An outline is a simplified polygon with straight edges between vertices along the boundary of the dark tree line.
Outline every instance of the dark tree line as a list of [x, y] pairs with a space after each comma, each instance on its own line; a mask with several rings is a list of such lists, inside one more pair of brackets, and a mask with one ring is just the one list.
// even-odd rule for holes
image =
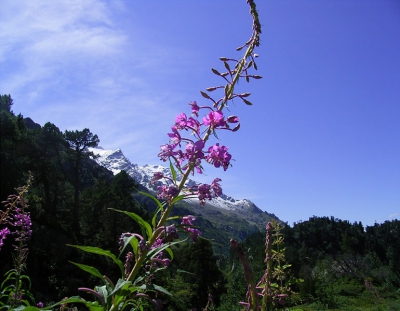
[[[110, 263], [95, 257], [80, 253], [65, 245], [72, 244], [98, 246], [118, 253], [118, 239], [121, 232], [138, 230], [137, 225], [127, 217], [109, 210], [113, 208], [135, 212], [146, 218], [148, 213], [132, 196], [137, 184], [123, 171], [115, 176], [109, 171], [96, 164], [87, 148], [99, 145], [99, 138], [88, 129], [61, 132], [58, 127], [49, 122], [42, 127], [31, 120], [20, 115], [15, 115], [12, 109], [13, 102], [10, 95], [2, 95], [0, 99], [0, 179], [1, 187], [0, 200], [4, 201], [8, 195], [15, 193], [15, 188], [25, 184], [30, 173], [33, 177], [28, 198], [34, 233], [30, 242], [26, 274], [30, 276], [33, 286], [32, 291], [39, 300], [46, 301], [50, 299], [57, 300], [70, 295], [76, 295], [77, 287], [94, 283], [91, 279], [83, 274], [67, 261], [99, 262], [101, 270], [107, 271], [113, 268]], [[5, 240], [0, 259], [0, 275], [12, 268], [12, 236]]]
[[[140, 203], [137, 199], [146, 202], [135, 193], [140, 186], [123, 171], [116, 175], [95, 163], [94, 156], [87, 148], [99, 145], [99, 138], [88, 129], [62, 132], [57, 126], [49, 122], [41, 126], [32, 120], [12, 111], [13, 102], [10, 95], [1, 95], [0, 100], [0, 181], [1, 185], [0, 200], [4, 201], [8, 195], [15, 193], [15, 189], [25, 184], [30, 173], [34, 177], [29, 192], [28, 201], [33, 224], [26, 273], [32, 281], [32, 292], [37, 300], [47, 303], [58, 301], [65, 297], [83, 294], [76, 291], [78, 287], [94, 287], [99, 281], [75, 266], [70, 261], [93, 265], [102, 273], [113, 279], [118, 279], [119, 270], [113, 263], [99, 256], [78, 251], [65, 245], [70, 244], [95, 246], [119, 254], [118, 240], [122, 232], [140, 232], [138, 225], [130, 218], [109, 208], [133, 212], [150, 222], [152, 206]], [[210, 293], [214, 305], [219, 304], [219, 298], [224, 289], [224, 278], [216, 263], [211, 243], [205, 240], [199, 240], [197, 244], [185, 243], [176, 248], [176, 257], [173, 263], [175, 267], [160, 274], [158, 282], [175, 294], [174, 298], [162, 297], [166, 309], [181, 310], [194, 306], [199, 310], [207, 305]], [[8, 237], [1, 251], [0, 262], [0, 276], [12, 268], [12, 237]], [[184, 273], [177, 273], [177, 268], [188, 271]]]
[[[364, 227], [361, 222], [352, 223], [331, 217], [318, 217], [314, 216], [305, 221], [295, 223], [292, 227], [287, 225], [283, 228], [286, 262], [291, 264], [290, 275], [296, 279], [304, 280], [293, 287], [299, 294], [303, 302], [318, 302], [331, 308], [336, 308], [340, 306], [338, 296], [343, 295], [358, 297], [364, 292], [368, 292], [365, 282], [384, 288], [388, 294], [396, 293], [400, 285], [400, 221], [395, 220]], [[227, 293], [224, 299], [225, 310], [240, 310], [236, 305], [228, 303], [244, 295], [246, 291], [246, 286], [242, 269], [235, 253], [231, 251], [228, 257], [225, 268], [228, 278]], [[265, 266], [264, 262], [265, 256], [265, 234], [260, 232], [250, 236], [242, 243], [257, 278], [261, 276]]]
[[[113, 208], [134, 212], [147, 220], [151, 219], [149, 211], [154, 209], [136, 201], [150, 202], [139, 198], [135, 190], [139, 186], [123, 171], [116, 175], [96, 164], [87, 148], [99, 145], [99, 138], [88, 129], [61, 132], [57, 126], [49, 122], [42, 126], [12, 111], [13, 102], [10, 95], [1, 95], [0, 100], [0, 198], [2, 202], [19, 187], [25, 184], [30, 173], [33, 177], [28, 199], [33, 223], [33, 234], [29, 246], [29, 253], [26, 272], [32, 280], [32, 291], [37, 300], [46, 302], [59, 300], [67, 296], [77, 295], [77, 288], [81, 286], [92, 287], [98, 282], [83, 273], [68, 261], [93, 264], [104, 274], [115, 271], [112, 263], [97, 256], [79, 252], [66, 246], [70, 244], [97, 246], [118, 254], [118, 238], [122, 232], [141, 232], [135, 222], [124, 215], [108, 209]], [[365, 227], [360, 223], [351, 223], [331, 217], [311, 217], [308, 221], [300, 222], [283, 228], [287, 262], [291, 264], [291, 276], [305, 280], [296, 287], [303, 300], [318, 299], [332, 305], [333, 284], [353, 282], [362, 289], [364, 280], [393, 289], [400, 289], [400, 221], [394, 220]], [[173, 293], [174, 297], [161, 297], [165, 302], [164, 306], [172, 310], [202, 309], [207, 305], [220, 306], [219, 310], [239, 310], [238, 301], [244, 300], [247, 288], [241, 266], [234, 252], [230, 252], [228, 258], [214, 256], [212, 242], [200, 239], [198, 243], [180, 245], [175, 250], [176, 255], [171, 268], [160, 274], [160, 284]], [[249, 236], [242, 244], [258, 280], [265, 270], [265, 234], [260, 232]], [[7, 238], [1, 251], [0, 262], [0, 276], [12, 267], [12, 238]], [[199, 223], [214, 234], [211, 225], [199, 218]], [[182, 215], [188, 212], [183, 206], [177, 206], [176, 213]]]

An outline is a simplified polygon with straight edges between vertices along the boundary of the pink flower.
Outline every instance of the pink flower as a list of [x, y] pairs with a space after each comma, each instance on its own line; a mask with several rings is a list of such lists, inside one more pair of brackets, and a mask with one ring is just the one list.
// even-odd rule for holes
[[175, 125], [178, 130], [180, 130], [186, 127], [187, 119], [187, 117], [185, 113], [180, 113], [175, 119]]
[[168, 185], [160, 185], [162, 186], [158, 186], [158, 198], [162, 199], [166, 199], [169, 201], [170, 201], [178, 195], [180, 191], [179, 188], [174, 185], [166, 186]]
[[181, 224], [184, 225], [188, 225], [193, 226], [193, 223], [192, 222], [196, 220], [196, 217], [191, 215], [186, 216], [182, 217], [182, 221]]
[[170, 128], [172, 129], [172, 133], [168, 133], [168, 135], [170, 138], [171, 142], [175, 145], [179, 145], [181, 141], [181, 136], [178, 131], [175, 125]]
[[213, 164], [216, 168], [220, 168], [221, 164], [225, 171], [228, 167], [230, 165], [231, 155], [227, 152], [228, 148], [224, 146], [219, 146], [219, 142], [213, 146], [209, 147], [208, 152], [209, 153], [206, 159], [209, 163]]
[[208, 113], [206, 117], [203, 117], [203, 124], [206, 126], [208, 126], [213, 129], [218, 127], [222, 127], [226, 126], [226, 125], [223, 114], [221, 111], [210, 111], [212, 112]]
[[196, 242], [199, 235], [201, 235], [201, 233], [198, 229], [190, 227], [185, 227], [188, 226], [193, 226], [193, 221], [197, 220], [196, 219], [194, 216], [190, 215], [182, 217], [182, 222], [180, 223], [184, 226], [183, 229], [188, 232], [190, 237], [192, 238], [193, 242]]
[[201, 125], [199, 121], [198, 120], [191, 117], [190, 117], [187, 122], [187, 128], [191, 129], [198, 137], [200, 134], [200, 129]]
[[3, 240], [5, 240], [7, 236], [8, 235], [10, 234], [10, 230], [6, 227], [0, 230], [0, 251], [3, 244], [4, 244]]
[[199, 106], [198, 106], [196, 101], [193, 102], [188, 105], [191, 105], [192, 107], [192, 114], [198, 116]]
[[206, 184], [200, 184], [198, 187], [198, 196], [201, 205], [204, 205], [205, 201], [205, 199], [207, 199], [211, 200], [212, 198], [210, 191], [210, 185]]
[[201, 160], [204, 159], [204, 154], [203, 150], [204, 146], [204, 141], [200, 140], [196, 142], [195, 143], [191, 142], [188, 143], [185, 148], [184, 158], [187, 159], [188, 163], [181, 168], [185, 171], [189, 166], [189, 164], [193, 165], [196, 169], [198, 173], [202, 174]]
[[176, 145], [172, 144], [165, 144], [160, 147], [161, 151], [158, 155], [164, 162], [168, 160], [172, 155], [172, 157], [176, 155], [177, 153], [173, 151], [175, 149]]

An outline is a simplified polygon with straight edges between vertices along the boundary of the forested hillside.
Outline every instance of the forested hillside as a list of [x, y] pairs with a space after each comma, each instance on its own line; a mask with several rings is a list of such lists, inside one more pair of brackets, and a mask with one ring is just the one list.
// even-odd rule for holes
[[[116, 175], [96, 164], [87, 148], [99, 144], [99, 138], [88, 129], [61, 132], [57, 126], [51, 123], [40, 126], [30, 119], [14, 113], [11, 95], [1, 95], [0, 100], [0, 133], [1, 201], [5, 201], [10, 194], [14, 194], [16, 188], [26, 184], [30, 175], [33, 179], [29, 189], [28, 200], [32, 221], [32, 236], [28, 244], [29, 254], [24, 273], [33, 281], [31, 291], [37, 301], [48, 303], [58, 301], [65, 297], [76, 295], [78, 287], [94, 287], [97, 281], [88, 274], [84, 274], [72, 262], [95, 264], [99, 271], [107, 271], [108, 275], [118, 274], [111, 261], [92, 254], [80, 252], [66, 244], [97, 246], [117, 254], [120, 248], [118, 242], [122, 232], [140, 232], [141, 228], [127, 216], [108, 209], [113, 208], [133, 212], [150, 222], [152, 216], [147, 205], [135, 200], [135, 182], [123, 171]], [[293, 279], [292, 289], [299, 294], [296, 299], [290, 300], [292, 304], [303, 305], [301, 310], [317, 310], [329, 308], [340, 310], [376, 310], [374, 306], [387, 305], [389, 310], [397, 310], [399, 297], [400, 279], [400, 222], [396, 220], [365, 227], [360, 223], [351, 223], [331, 217], [313, 217], [306, 221], [297, 223], [292, 226], [285, 225], [282, 230], [284, 240], [286, 263], [291, 265], [286, 281]], [[173, 247], [175, 256], [169, 269], [160, 273], [158, 283], [174, 295], [157, 297], [165, 309], [177, 310], [202, 309], [206, 304], [217, 310], [241, 310], [237, 302], [245, 300], [247, 287], [242, 266], [232, 249], [227, 256], [214, 254], [215, 247], [210, 240], [200, 239], [195, 243], [188, 242]], [[248, 237], [241, 245], [258, 280], [265, 272], [265, 232], [259, 232]], [[13, 267], [12, 238], [7, 238], [1, 248], [0, 272], [2, 276]], [[219, 234], [211, 223], [200, 219], [199, 224], [211, 239]], [[188, 212], [184, 205], [178, 205], [175, 214], [182, 216]]]
[[[107, 209], [117, 207], [124, 210], [136, 212], [146, 217], [146, 212], [133, 198], [134, 182], [124, 171], [114, 177], [112, 173], [98, 165], [90, 158], [91, 154], [87, 152], [86, 147], [97, 145], [99, 138], [88, 129], [61, 132], [57, 126], [48, 122], [42, 127], [31, 120], [20, 115], [15, 115], [12, 110], [12, 97], [4, 94], [0, 99], [1, 136], [0, 143], [1, 177], [1, 201], [5, 201], [8, 195], [15, 193], [15, 188], [25, 185], [30, 174], [33, 180], [29, 190], [28, 202], [32, 220], [32, 237], [29, 243], [29, 254], [27, 264], [27, 272], [34, 285], [32, 292], [40, 300], [59, 299], [76, 293], [77, 288], [90, 281], [89, 278], [68, 262], [69, 260], [86, 262], [94, 260], [94, 256], [88, 256], [67, 247], [66, 244], [94, 245], [115, 251], [118, 249], [118, 238], [122, 232], [139, 230], [132, 221], [120, 214], [113, 212]], [[12, 267], [11, 247], [11, 239], [6, 239], [2, 248], [0, 260], [0, 270], [1, 276]], [[100, 265], [107, 269], [111, 264], [103, 260]]]
[[[292, 226], [284, 226], [282, 232], [284, 236], [286, 263], [291, 264], [289, 275], [303, 281], [293, 286], [299, 295], [297, 303], [304, 308], [299, 310], [323, 310], [327, 309], [344, 310], [397, 310], [400, 306], [399, 300], [400, 276], [400, 221], [396, 220], [364, 227], [360, 222], [352, 223], [331, 217], [317, 217], [313, 216], [307, 221], [298, 222]], [[265, 233], [260, 232], [248, 237], [243, 243], [243, 249], [247, 250], [247, 255], [251, 260], [252, 265], [259, 279], [265, 267]], [[232, 301], [236, 298], [245, 295], [246, 289], [242, 270], [237, 269], [228, 275], [228, 289], [229, 297], [226, 301]], [[227, 267], [240, 265], [236, 255], [232, 250], [227, 261]]]

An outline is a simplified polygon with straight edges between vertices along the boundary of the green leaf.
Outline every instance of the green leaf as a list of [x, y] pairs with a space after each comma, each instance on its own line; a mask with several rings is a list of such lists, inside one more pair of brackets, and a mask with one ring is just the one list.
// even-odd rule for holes
[[110, 209], [118, 212], [123, 213], [127, 215], [133, 219], [139, 224], [142, 229], [142, 233], [144, 238], [146, 239], [151, 237], [152, 235], [152, 229], [149, 223], [148, 223], [144, 220], [138, 215], [134, 213], [126, 211], [122, 211], [114, 209]]
[[125, 298], [126, 300], [128, 296], [135, 291], [139, 290], [141, 288], [134, 286], [132, 286], [132, 282], [119, 279], [116, 286], [114, 290], [111, 294], [114, 294], [114, 305], [118, 306]]
[[164, 244], [160, 246], [149, 251], [147, 255], [149, 259], [154, 257], [160, 252], [167, 249], [168, 248], [173, 245], [187, 241], [185, 240], [187, 239], [173, 242], [166, 244]]
[[141, 289], [149, 291], [157, 291], [161, 292], [170, 296], [172, 296], [172, 294], [170, 293], [164, 288], [155, 284], [142, 284], [144, 285], [140, 286]]
[[176, 182], [176, 171], [171, 161], [170, 162], [170, 168], [171, 172], [174, 182]]
[[55, 307], [63, 304], [72, 303], [82, 303], [86, 304], [86, 301], [81, 298], [78, 296], [75, 296], [71, 297], [56, 303], [46, 308], [53, 310], [52, 309]]
[[176, 197], [171, 201], [171, 205], [172, 205], [180, 201], [184, 198], [185, 198], [185, 195], [180, 195]]
[[32, 311], [45, 310], [43, 309], [39, 309], [38, 307], [32, 306], [20, 306], [11, 310], [18, 311]]
[[107, 251], [97, 247], [86, 246], [72, 245], [67, 244], [67, 246], [73, 247], [84, 251], [90, 253], [92, 253], [109, 257], [119, 266], [121, 273], [121, 275], [124, 275], [124, 267], [122, 262], [113, 254], [109, 251]]
[[173, 216], [171, 217], [170, 217], [166, 220], [170, 221], [168, 220], [173, 220], [181, 218], [181, 216]]
[[[158, 207], [155, 212], [152, 218], [152, 225], [154, 229], [156, 226], [157, 217], [160, 212], [160, 211], [164, 211], [164, 206], [160, 206], [162, 207]], [[161, 204], [164, 205], [164, 204], [165, 203]]]
[[178, 269], [175, 271], [178, 273], [185, 273], [193, 275], [195, 274], [184, 270]]
[[77, 266], [81, 269], [95, 276], [100, 278], [103, 282], [107, 282], [106, 281], [103, 275], [95, 268], [91, 266], [77, 263], [70, 261], [69, 262]]
[[170, 293], [164, 288], [155, 284], [153, 284], [154, 288], [158, 291], [168, 295], [171, 296], [173, 295]]
[[[124, 251], [126, 247], [128, 244], [131, 245], [136, 256], [137, 254], [137, 248], [138, 242], [136, 236], [132, 235], [133, 236], [125, 237], [123, 238], [124, 244], [122, 248], [118, 257], [120, 257]], [[136, 244], [135, 241], [131, 242], [133, 241], [131, 240], [136, 240]]]
[[137, 238], [135, 236], [135, 239], [130, 239], [130, 244], [135, 255], [137, 258], [138, 252], [138, 243], [139, 243]]
[[128, 288], [132, 283], [131, 281], [127, 281], [122, 279], [119, 279], [114, 289], [110, 294], [111, 295], [112, 295], [124, 287]]
[[[155, 202], [156, 202], [156, 203], [161, 210], [164, 210], [164, 207], [162, 203], [153, 195], [149, 193], [145, 192], [139, 191], [139, 193], [145, 195], [145, 196], [150, 198], [151, 199]], [[121, 211], [116, 210], [116, 211], [121, 212]]]
[[104, 298], [104, 301], [106, 301], [106, 300], [109, 295], [107, 288], [107, 286], [105, 285], [101, 286], [97, 286], [93, 289], [97, 292]]
[[174, 256], [173, 252], [170, 248], [166, 248], [165, 251], [167, 251], [170, 256], [170, 259], [173, 260]]

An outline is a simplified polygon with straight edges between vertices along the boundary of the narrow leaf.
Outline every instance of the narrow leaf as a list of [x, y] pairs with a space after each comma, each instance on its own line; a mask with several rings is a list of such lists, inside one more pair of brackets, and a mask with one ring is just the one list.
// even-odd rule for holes
[[170, 162], [170, 168], [171, 172], [174, 182], [176, 182], [176, 171], [171, 161]]
[[173, 260], [174, 259], [174, 255], [172, 250], [170, 248], [166, 248], [165, 251], [167, 251], [170, 256], [170, 259]]
[[138, 255], [138, 240], [135, 236], [135, 238], [130, 239], [130, 244], [135, 255], [136, 258]]
[[169, 220], [167, 221], [172, 220], [178, 219], [182, 216], [173, 216], [171, 217], [170, 217], [166, 220]]
[[148, 239], [149, 238], [150, 238], [152, 234], [152, 229], [149, 223], [148, 223], [144, 220], [138, 215], [132, 212], [116, 210], [117, 209], [110, 209], [112, 210], [123, 213], [127, 215], [133, 219], [139, 224], [142, 229], [142, 233], [145, 239], [147, 234]]
[[127, 281], [122, 279], [119, 279], [114, 289], [110, 294], [111, 295], [112, 295], [118, 291], [119, 290], [125, 287], [126, 290], [132, 283], [131, 281]]
[[163, 206], [162, 204], [156, 197], [149, 193], [140, 191], [139, 193], [146, 196], [150, 198], [157, 204], [159, 208], [163, 210]]
[[176, 197], [171, 201], [171, 205], [172, 205], [180, 201], [184, 198], [185, 198], [185, 195], [180, 195]]
[[173, 245], [180, 243], [181, 243], [187, 239], [173, 242], [166, 244], [164, 244], [149, 251], [147, 255], [149, 257], [147, 258], [152, 258], [156, 256], [157, 254]]
[[[132, 244], [131, 242], [134, 238], [136, 241], [136, 245], [138, 244], [136, 236], [132, 235], [133, 236], [125, 237], [123, 238], [124, 244], [120, 252], [119, 257], [121, 256], [125, 249], [127, 245], [135, 245], [134, 243]], [[137, 249], [133, 249], [133, 250], [136, 256], [137, 252]]]
[[155, 284], [153, 284], [154, 288], [158, 291], [168, 295], [171, 296], [173, 295], [164, 288]]
[[70, 261], [69, 262], [77, 266], [84, 271], [85, 271], [95, 276], [100, 278], [103, 282], [107, 282], [106, 281], [104, 277], [97, 269], [91, 266], [77, 263]]
[[105, 256], [110, 257], [119, 267], [122, 275], [124, 275], [124, 270], [123, 263], [113, 254], [109, 251], [107, 251], [97, 247], [86, 246], [72, 245], [67, 244], [67, 246], [73, 247], [84, 251], [87, 252]]
[[105, 302], [107, 298], [109, 295], [109, 291], [108, 293], [107, 286], [105, 285], [103, 286], [99, 286], [101, 287], [97, 286], [95, 287], [95, 291], [101, 295], [104, 299]]

